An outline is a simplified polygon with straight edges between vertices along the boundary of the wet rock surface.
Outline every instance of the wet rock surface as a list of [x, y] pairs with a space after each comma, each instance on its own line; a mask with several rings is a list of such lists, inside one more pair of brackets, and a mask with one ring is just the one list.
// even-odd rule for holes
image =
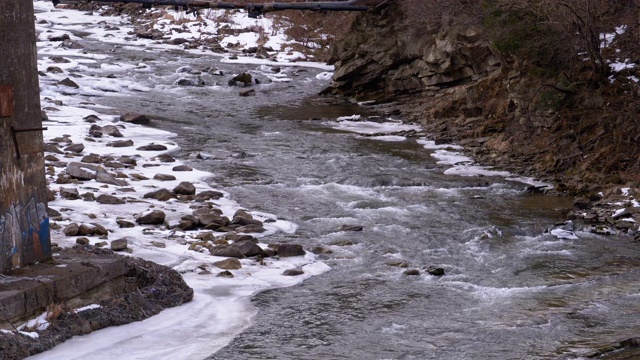
[[[17, 334], [0, 332], [0, 354], [3, 359], [21, 359], [47, 350], [77, 335], [84, 335], [109, 326], [117, 326], [143, 320], [157, 314], [164, 309], [177, 306], [192, 300], [194, 291], [187, 286], [179, 273], [167, 267], [137, 258], [119, 256], [108, 250], [104, 250], [89, 246], [77, 246], [70, 249], [61, 250], [60, 258], [86, 258], [86, 266], [92, 266], [93, 259], [122, 258], [126, 263], [126, 271], [124, 276], [106, 291], [96, 293], [86, 298], [62, 299], [50, 307], [51, 314], [48, 318], [50, 325], [44, 330], [28, 329], [38, 334], [37, 338]], [[96, 304], [100, 306], [76, 313], [72, 309], [89, 304]]]

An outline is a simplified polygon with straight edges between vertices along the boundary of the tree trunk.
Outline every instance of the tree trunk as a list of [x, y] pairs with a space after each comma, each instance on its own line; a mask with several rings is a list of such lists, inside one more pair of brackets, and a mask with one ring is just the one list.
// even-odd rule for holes
[[40, 104], [33, 0], [0, 0], [0, 272], [5, 272], [11, 269], [51, 258], [49, 219], [47, 213], [47, 186], [44, 172], [43, 141], [42, 130], [35, 130], [42, 127], [42, 116]]

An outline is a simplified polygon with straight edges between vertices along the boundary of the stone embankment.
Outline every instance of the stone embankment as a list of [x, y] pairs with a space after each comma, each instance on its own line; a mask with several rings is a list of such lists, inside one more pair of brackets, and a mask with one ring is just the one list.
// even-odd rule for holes
[[[184, 281], [181, 275], [170, 268], [138, 258], [116, 255], [111, 251], [89, 246], [77, 246], [60, 251], [51, 262], [34, 265], [17, 270], [10, 276], [0, 280], [0, 303], [3, 317], [0, 321], [0, 356], [3, 360], [20, 359], [45, 351], [77, 335], [84, 335], [106, 327], [122, 325], [148, 318], [168, 308], [177, 306], [192, 300], [194, 292]], [[20, 326], [14, 325], [37, 315], [44, 314]]]
[[586, 227], [600, 233], [627, 233], [639, 240], [640, 208], [636, 199], [637, 183], [633, 181], [634, 173], [607, 169], [591, 160], [606, 153], [605, 129], [598, 132], [592, 130], [603, 125], [586, 116], [580, 126], [569, 126], [565, 114], [560, 111], [536, 108], [531, 94], [544, 85], [528, 74], [524, 62], [504, 56], [495, 50], [481, 25], [459, 19], [443, 19], [438, 27], [415, 23], [415, 18], [404, 13], [398, 2], [375, 13], [364, 14], [356, 19], [350, 32], [335, 48], [332, 60], [336, 64], [335, 82], [322, 93], [349, 97], [357, 101], [375, 105], [378, 109], [391, 115], [400, 115], [420, 123], [437, 144], [455, 143], [465, 147], [465, 152], [481, 163], [522, 175], [537, 178], [554, 185], [553, 189], [530, 187], [530, 191], [575, 196], [575, 206], [566, 210], [568, 220], [583, 221]]

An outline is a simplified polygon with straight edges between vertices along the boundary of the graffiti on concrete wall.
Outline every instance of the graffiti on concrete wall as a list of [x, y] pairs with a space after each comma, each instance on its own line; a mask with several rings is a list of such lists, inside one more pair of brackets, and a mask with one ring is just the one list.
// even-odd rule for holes
[[0, 216], [0, 270], [5, 271], [9, 269], [44, 260], [51, 257], [49, 220], [47, 213], [45, 204], [32, 198], [25, 204], [11, 204], [6, 213]]

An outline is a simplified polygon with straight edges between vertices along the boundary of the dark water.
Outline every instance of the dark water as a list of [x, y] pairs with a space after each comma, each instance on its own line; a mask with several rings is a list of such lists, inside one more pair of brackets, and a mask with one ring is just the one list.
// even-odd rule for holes
[[[260, 309], [252, 326], [210, 359], [574, 359], [590, 353], [608, 343], [626, 339], [640, 334], [640, 244], [623, 237], [601, 237], [579, 232], [580, 240], [561, 240], [544, 233], [547, 227], [563, 218], [559, 208], [570, 206], [570, 200], [524, 193], [525, 184], [488, 177], [457, 177], [444, 175], [445, 166], [437, 164], [430, 152], [411, 140], [399, 143], [377, 141], [330, 129], [326, 124], [341, 115], [374, 114], [375, 110], [310, 97], [327, 84], [315, 78], [317, 69], [282, 68], [291, 77], [291, 82], [267, 84], [268, 67], [221, 64], [218, 59], [164, 54], [164, 58], [149, 62], [155, 75], [131, 73], [143, 84], [156, 87], [151, 93], [100, 99], [99, 103], [114, 106], [119, 113], [132, 109], [155, 117], [154, 126], [175, 132], [182, 149], [177, 155], [186, 158], [189, 165], [212, 172], [211, 185], [228, 191], [234, 200], [249, 209], [273, 213], [300, 225], [296, 235], [277, 234], [265, 241], [288, 241], [302, 244], [308, 249], [318, 245], [333, 252], [319, 256], [333, 269], [296, 287], [269, 291], [256, 296], [253, 303]], [[196, 67], [217, 66], [229, 75], [246, 69], [263, 81], [254, 97], [238, 97], [240, 89], [226, 87], [227, 77], [204, 76], [207, 83], [223, 85], [200, 88], [178, 88], [172, 85], [179, 76], [174, 71], [185, 64]], [[402, 275], [405, 269], [387, 265], [402, 260], [421, 272], [418, 276]], [[443, 267], [447, 275], [435, 278], [424, 271], [427, 266]], [[337, 231], [344, 224], [364, 226], [361, 232]], [[131, 52], [122, 56], [136, 62], [139, 54]]]

